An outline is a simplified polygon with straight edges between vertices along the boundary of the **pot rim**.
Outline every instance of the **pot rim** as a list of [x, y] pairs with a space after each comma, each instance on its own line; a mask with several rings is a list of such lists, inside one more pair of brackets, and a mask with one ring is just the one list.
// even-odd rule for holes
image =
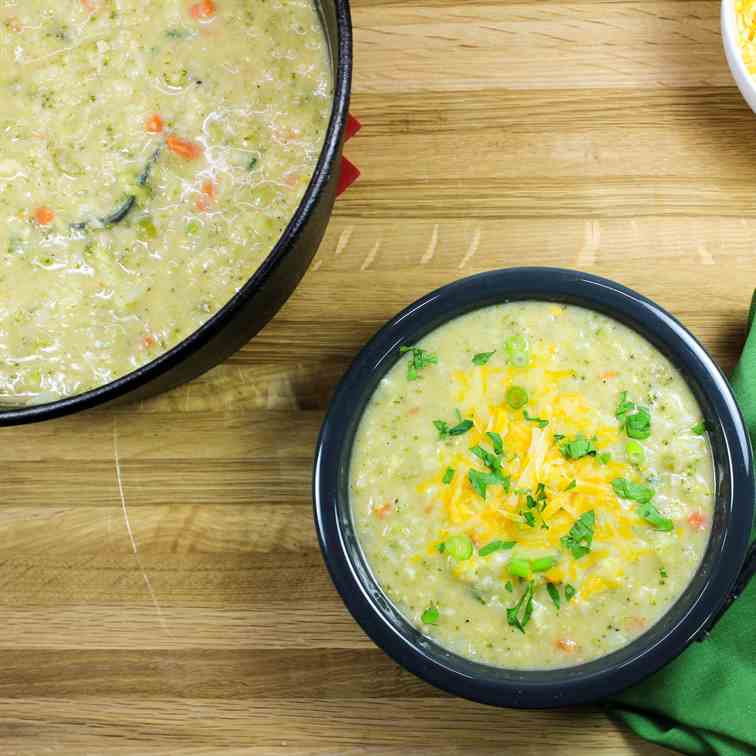
[[[754, 480], [748, 432], [727, 379], [703, 347], [678, 320], [647, 298], [615, 282], [578, 271], [556, 268], [510, 268], [478, 274], [437, 289], [408, 306], [379, 330], [357, 356], [334, 393], [317, 442], [313, 480], [314, 515], [320, 546], [333, 582], [356, 621], [387, 654], [416, 675], [446, 691], [481, 703], [518, 708], [546, 708], [590, 702], [610, 696], [650, 675], [681, 653], [693, 640], [702, 638], [717, 618], [737, 580], [748, 546], [754, 507]], [[717, 491], [712, 534], [703, 560], [689, 585], [664, 616], [626, 647], [581, 665], [553, 670], [510, 670], [474, 662], [446, 650], [422, 634], [399, 613], [374, 579], [353, 530], [347, 492], [349, 458], [357, 425], [378, 382], [399, 359], [398, 347], [413, 343], [451, 319], [492, 304], [527, 299], [566, 302], [599, 311], [631, 327], [658, 348], [684, 376], [698, 400], [709, 425], [717, 479]]]
[[[197, 352], [215, 337], [259, 291], [292, 250], [294, 243], [310, 220], [318, 203], [325, 192], [332, 174], [339, 170], [338, 161], [349, 109], [353, 63], [353, 41], [349, 0], [330, 0], [334, 5], [337, 24], [338, 38], [329, 45], [335, 74], [331, 115], [317, 164], [300, 203], [281, 236], [263, 262], [233, 297], [201, 326], [180, 342], [148, 363], [107, 383], [84, 392], [50, 402], [14, 407], [0, 407], [0, 426], [19, 425], [61, 417], [109, 402], [143, 386], [167, 372]], [[324, 0], [317, 0], [318, 9]]]

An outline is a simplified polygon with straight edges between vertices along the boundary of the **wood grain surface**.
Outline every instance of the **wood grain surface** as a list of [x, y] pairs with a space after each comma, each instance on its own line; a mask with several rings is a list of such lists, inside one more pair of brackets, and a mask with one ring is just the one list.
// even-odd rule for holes
[[31, 427], [2, 430], [0, 585], [0, 753], [129, 754], [452, 754], [456, 753], [662, 755], [592, 709], [537, 713], [497, 710], [453, 699], [404, 672], [372, 644], [347, 614], [323, 567], [311, 520], [310, 475], [314, 442], [330, 392], [356, 351], [389, 316], [431, 288], [477, 271], [519, 264], [563, 265], [603, 274], [645, 292], [682, 319], [729, 371], [742, 344], [747, 307], [756, 277], [756, 140], [751, 138], [756, 122], [730, 80], [721, 49], [718, 2], [711, 0], [354, 0], [356, 63], [353, 109], [365, 126], [346, 151], [364, 176], [341, 200], [312, 269], [277, 318], [239, 354], [201, 379], [152, 400]]

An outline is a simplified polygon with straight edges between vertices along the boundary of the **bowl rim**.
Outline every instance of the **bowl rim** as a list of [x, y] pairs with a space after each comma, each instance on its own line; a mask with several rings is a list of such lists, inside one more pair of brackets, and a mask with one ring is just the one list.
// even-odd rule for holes
[[[459, 280], [422, 296], [385, 324], [359, 353], [334, 392], [316, 445], [313, 478], [314, 517], [321, 551], [334, 584], [353, 617], [378, 646], [402, 666], [443, 690], [481, 703], [518, 708], [547, 708], [591, 702], [611, 696], [648, 676], [680, 654], [694, 640], [704, 636], [733, 589], [747, 552], [754, 509], [754, 479], [749, 435], [727, 379], [705, 349], [679, 321], [648, 298], [611, 280], [569, 269], [521, 267], [490, 271]], [[711, 568], [705, 576], [702, 564], [681, 596], [648, 631], [622, 649], [581, 665], [543, 672], [505, 669], [472, 662], [447, 651], [408, 624], [382, 592], [367, 565], [351, 526], [346, 483], [354, 431], [378, 381], [398, 360], [398, 346], [414, 342], [451, 319], [487, 305], [520, 299], [538, 299], [567, 302], [596, 310], [627, 324], [664, 352], [678, 369], [696, 370], [686, 381], [701, 388], [715, 413], [705, 419], [717, 422], [711, 436], [723, 439], [723, 466], [719, 468], [714, 530], [723, 524], [707, 547]], [[670, 629], [663, 629], [668, 616], [676, 617]], [[366, 395], [365, 383], [373, 384]], [[691, 592], [698, 581], [702, 587]]]
[[[0, 426], [21, 425], [61, 417], [112, 401], [154, 380], [176, 366], [208, 344], [255, 296], [291, 251], [295, 242], [313, 215], [318, 204], [325, 193], [333, 173], [339, 170], [337, 162], [348, 116], [353, 66], [353, 43], [351, 17], [349, 0], [330, 0], [335, 8], [337, 39], [328, 47], [336, 53], [331, 62], [335, 74], [331, 114], [318, 160], [312, 176], [298, 206], [282, 234], [265, 259], [233, 297], [204, 323], [180, 342], [144, 365], [109, 382], [84, 392], [50, 402], [12, 407], [0, 407]], [[319, 14], [324, 0], [315, 0]]]

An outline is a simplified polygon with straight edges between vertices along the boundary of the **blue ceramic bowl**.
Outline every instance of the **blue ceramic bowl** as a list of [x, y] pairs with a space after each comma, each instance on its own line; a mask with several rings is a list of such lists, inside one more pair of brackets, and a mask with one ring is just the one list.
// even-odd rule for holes
[[[751, 451], [747, 430], [727, 380], [704, 348], [675, 318], [645, 297], [614, 282], [577, 271], [552, 268], [514, 268], [484, 273], [452, 283], [416, 301], [384, 326], [361, 351], [335, 392], [318, 440], [314, 473], [315, 520], [322, 552], [336, 588], [355, 619], [378, 645], [401, 665], [427, 681], [451, 693], [488, 704], [510, 707], [540, 708], [564, 706], [601, 699], [640, 681], [676, 657], [693, 641], [702, 640], [754, 572], [753, 550], [748, 557], [749, 535], [754, 512], [754, 482]], [[528, 299], [569, 303], [602, 312], [635, 330], [664, 353], [686, 378], [707, 419], [715, 465], [716, 501], [712, 533], [702, 564], [684, 593], [661, 620], [628, 646], [596, 660], [570, 668], [544, 671], [508, 670], [468, 660], [439, 646], [412, 626], [385, 596], [370, 570], [356, 537], [348, 496], [349, 465], [354, 437], [364, 409], [381, 379], [399, 359], [399, 345], [414, 343], [452, 318], [498, 303]]]

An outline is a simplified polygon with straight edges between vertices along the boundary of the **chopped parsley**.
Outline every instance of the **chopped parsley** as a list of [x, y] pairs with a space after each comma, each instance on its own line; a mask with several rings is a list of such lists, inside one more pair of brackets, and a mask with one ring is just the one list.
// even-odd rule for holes
[[641, 504], [638, 508], [638, 513], [640, 517], [648, 522], [654, 529], [667, 532], [673, 530], [674, 524], [672, 520], [661, 515], [657, 508], [649, 501]]
[[703, 435], [710, 429], [708, 424], [705, 420], [701, 420], [701, 421], [692, 427], [691, 430], [694, 434], [699, 435]]
[[455, 468], [447, 467], [442, 480], [443, 484], [447, 485], [451, 483], [454, 477], [455, 473]]
[[400, 346], [400, 354], [410, 353], [410, 358], [408, 362], [407, 375], [407, 380], [412, 381], [419, 379], [419, 372], [430, 365], [437, 364], [438, 360], [437, 355], [417, 347]]
[[438, 608], [432, 604], [424, 610], [421, 616], [421, 621], [425, 624], [430, 624], [432, 625], [437, 623], [439, 618], [439, 613]]
[[625, 431], [628, 437], [639, 440], [645, 440], [651, 435], [651, 417], [648, 409], [638, 405], [628, 399], [628, 391], [621, 392], [615, 414]]
[[546, 585], [547, 592], [555, 606], [558, 611], [560, 608], [560, 596], [559, 591], [557, 586], [550, 582], [549, 581]]
[[491, 485], [502, 485], [505, 491], [509, 490], [510, 481], [509, 477], [504, 475], [500, 472], [484, 472], [473, 469], [468, 470], [468, 478], [474, 490], [485, 500], [487, 487]]
[[565, 601], [569, 602], [573, 598], [576, 593], [576, 589], [570, 584], [566, 584], [564, 588], [564, 593]]
[[562, 545], [572, 553], [573, 558], [578, 559], [590, 553], [595, 523], [595, 514], [593, 509], [582, 514], [573, 525], [567, 535], [561, 538]]
[[533, 416], [530, 415], [527, 410], [523, 410], [523, 416], [526, 421], [533, 422], [540, 428], [542, 429], [548, 426], [549, 422], [548, 420]]
[[510, 550], [516, 545], [516, 541], [505, 541], [498, 539], [490, 542], [484, 546], [479, 551], [479, 556], [484, 557], [501, 550]]
[[637, 512], [640, 517], [645, 520], [657, 530], [664, 531], [671, 531], [674, 527], [673, 521], [661, 515], [657, 508], [651, 503], [655, 493], [654, 489], [644, 484], [633, 483], [622, 478], [618, 478], [612, 481], [612, 486], [616, 494], [621, 498], [634, 501], [639, 504]]
[[509, 625], [515, 627], [523, 633], [531, 617], [533, 609], [533, 604], [534, 582], [530, 581], [527, 586], [525, 591], [514, 606], [506, 610], [507, 620]]
[[626, 415], [636, 410], [636, 404], [628, 399], [628, 391], [621, 391], [617, 407], [615, 411], [615, 416], [622, 422], [624, 422]]
[[495, 352], [495, 351], [488, 352], [478, 353], [473, 356], [472, 361], [473, 364], [480, 366], [486, 365]]
[[509, 593], [513, 592], [513, 587], [512, 582], [508, 580], [505, 584], [505, 591], [506, 589]]
[[616, 494], [621, 498], [635, 501], [640, 504], [644, 504], [651, 501], [655, 494], [654, 489], [644, 484], [634, 483], [623, 478], [617, 478], [612, 481], [612, 486]]
[[456, 425], [451, 426], [446, 421], [440, 420], [434, 420], [433, 424], [439, 432], [439, 440], [443, 440], [448, 437], [462, 435], [472, 429], [474, 425], [473, 421], [468, 419], [459, 421]]
[[596, 456], [597, 450], [595, 443], [596, 438], [588, 439], [583, 434], [577, 434], [573, 441], [565, 440], [559, 447], [560, 451], [565, 459], [577, 460], [587, 456]]
[[494, 451], [497, 455], [503, 455], [504, 451], [504, 447], [502, 438], [498, 433], [494, 432], [487, 432], [486, 434], [490, 440], [492, 444]]

